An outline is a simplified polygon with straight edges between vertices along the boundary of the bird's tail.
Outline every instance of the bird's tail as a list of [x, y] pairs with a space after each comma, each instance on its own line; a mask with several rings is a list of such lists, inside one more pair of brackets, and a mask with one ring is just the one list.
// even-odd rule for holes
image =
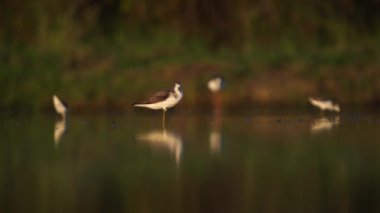
[[132, 104], [132, 106], [137, 107], [145, 107], [146, 104], [144, 103], [138, 102], [136, 102]]

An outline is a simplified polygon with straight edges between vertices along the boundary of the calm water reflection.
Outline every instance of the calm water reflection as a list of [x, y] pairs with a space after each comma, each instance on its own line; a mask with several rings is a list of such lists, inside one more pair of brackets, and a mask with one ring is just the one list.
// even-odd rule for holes
[[145, 142], [149, 142], [153, 147], [158, 148], [164, 147], [165, 148], [169, 150], [175, 156], [175, 160], [178, 165], [179, 163], [181, 158], [182, 150], [182, 141], [181, 137], [172, 132], [165, 129], [161, 129], [163, 130], [153, 130], [146, 133], [140, 134], [137, 135], [137, 140]]
[[340, 121], [340, 117], [336, 115], [331, 117], [323, 116], [319, 118], [314, 119], [311, 124], [311, 132], [313, 133], [317, 133], [330, 130], [334, 127], [339, 125]]
[[0, 164], [2, 173], [0, 177], [0, 212], [211, 212], [295, 211], [300, 212], [348, 212], [352, 211], [375, 212], [380, 211], [380, 118], [378, 114], [344, 114], [338, 117], [333, 115], [321, 116], [310, 113], [259, 113], [255, 112], [228, 114], [220, 111], [207, 114], [185, 114], [173, 111], [168, 117], [166, 129], [162, 129], [160, 116], [135, 113], [118, 115], [72, 115], [67, 121], [57, 120], [55, 116], [42, 115], [30, 116], [1, 116], [0, 129]]
[[60, 142], [62, 137], [66, 131], [66, 118], [61, 118], [63, 119], [58, 120], [55, 122], [54, 137], [55, 146], [57, 147], [58, 146]]

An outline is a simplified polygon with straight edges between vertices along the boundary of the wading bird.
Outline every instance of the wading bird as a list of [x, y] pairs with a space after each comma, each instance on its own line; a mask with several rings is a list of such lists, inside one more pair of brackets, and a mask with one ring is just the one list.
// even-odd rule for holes
[[224, 88], [225, 84], [225, 80], [222, 76], [218, 75], [215, 75], [217, 76], [212, 77], [208, 80], [208, 84], [207, 85], [210, 91], [216, 93], [214, 92], [218, 92], [220, 91]]
[[174, 106], [182, 99], [183, 95], [182, 87], [180, 83], [175, 83], [174, 89], [170, 90], [160, 91], [156, 93], [151, 97], [148, 100], [139, 102], [133, 104], [133, 106], [138, 107], [143, 107], [155, 110], [160, 109], [164, 110], [163, 111], [163, 126], [165, 126], [165, 112], [166, 112], [168, 108], [170, 108]]
[[211, 132], [209, 138], [209, 145], [212, 153], [219, 153], [221, 149], [221, 136], [220, 129], [222, 117], [222, 93], [221, 93], [225, 86], [225, 80], [222, 76], [218, 75], [215, 75], [208, 80], [207, 85], [207, 86], [211, 93], [211, 98], [213, 106], [213, 114], [212, 127]]
[[219, 118], [222, 113], [222, 107], [223, 103], [222, 96], [222, 90], [224, 89], [225, 85], [225, 80], [222, 76], [218, 75], [215, 75], [208, 80], [207, 85], [207, 86], [211, 93], [211, 99], [213, 107], [214, 114], [219, 115]]
[[314, 106], [318, 108], [323, 111], [329, 110], [330, 111], [340, 112], [340, 107], [337, 103], [333, 103], [333, 101], [320, 98], [317, 98], [309, 97], [309, 102]]
[[63, 118], [64, 120], [66, 117], [66, 115], [68, 108], [67, 104], [63, 101], [59, 99], [56, 95], [53, 95], [52, 100], [53, 98], [53, 101], [54, 107], [57, 113], [60, 114]]

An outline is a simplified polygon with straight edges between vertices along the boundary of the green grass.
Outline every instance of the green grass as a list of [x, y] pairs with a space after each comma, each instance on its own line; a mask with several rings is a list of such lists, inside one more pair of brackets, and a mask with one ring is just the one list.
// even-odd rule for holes
[[[86, 41], [75, 41], [76, 45], [55, 45], [62, 48], [48, 49], [29, 45], [20, 46], [2, 45], [0, 48], [2, 55], [0, 62], [0, 101], [1, 108], [24, 108], [32, 110], [44, 109], [51, 105], [51, 94], [56, 93], [68, 101], [74, 110], [86, 107], [97, 109], [124, 108], [137, 99], [143, 98], [160, 88], [170, 87], [175, 81], [182, 81], [186, 90], [185, 103], [191, 106], [208, 102], [207, 98], [199, 94], [206, 90], [205, 83], [207, 78], [216, 73], [224, 75], [228, 81], [225, 102], [232, 105], [232, 95], [238, 98], [237, 103], [248, 97], [258, 105], [261, 99], [255, 97], [250, 89], [258, 80], [269, 85], [279, 76], [285, 76], [282, 88], [277, 98], [264, 103], [288, 104], [286, 100], [291, 97], [291, 103], [303, 105], [305, 96], [311, 92], [298, 92], [294, 96], [294, 88], [287, 89], [286, 85], [292, 84], [293, 77], [314, 84], [311, 90], [318, 94], [326, 94], [339, 99], [343, 102], [361, 104], [376, 103], [379, 96], [379, 73], [374, 71], [379, 69], [380, 44], [376, 37], [342, 48], [319, 48], [305, 45], [302, 49], [299, 44], [290, 41], [269, 48], [258, 44], [246, 51], [226, 47], [211, 50], [205, 43], [196, 39], [188, 39], [174, 33], [159, 33], [140, 36], [139, 34], [118, 33], [108, 38], [96, 37]], [[352, 93], [357, 97], [350, 100]], [[273, 89], [272, 94], [277, 92]]]

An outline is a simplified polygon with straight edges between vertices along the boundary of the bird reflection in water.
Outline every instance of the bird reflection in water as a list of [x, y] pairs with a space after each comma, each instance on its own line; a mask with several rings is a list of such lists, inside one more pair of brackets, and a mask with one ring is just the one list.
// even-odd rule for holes
[[217, 154], [221, 152], [222, 140], [221, 132], [220, 132], [222, 121], [222, 115], [223, 111], [221, 105], [217, 104], [219, 105], [214, 105], [214, 107], [212, 113], [211, 129], [209, 137], [209, 147], [212, 154]]
[[212, 107], [213, 112], [211, 130], [209, 137], [209, 145], [211, 153], [216, 154], [221, 152], [221, 142], [222, 140], [220, 130], [221, 125], [223, 108], [222, 91], [224, 89], [225, 85], [225, 81], [223, 77], [218, 75], [214, 76], [214, 77], [210, 78], [207, 85], [211, 93]]
[[312, 133], [317, 133], [330, 130], [336, 126], [339, 125], [340, 121], [340, 116], [328, 117], [323, 116], [323, 117], [315, 119], [312, 121], [311, 126], [310, 128]]
[[53, 101], [53, 105], [57, 113], [57, 114], [61, 115], [61, 116], [60, 120], [57, 120], [55, 124], [54, 135], [54, 140], [56, 148], [58, 146], [60, 142], [62, 137], [66, 131], [66, 121], [67, 117], [68, 105], [56, 95], [53, 95], [52, 99]]
[[154, 130], [146, 133], [140, 134], [137, 136], [137, 140], [148, 143], [155, 148], [164, 148], [169, 150], [171, 154], [173, 154], [175, 157], [176, 164], [179, 165], [181, 159], [182, 151], [182, 141], [181, 137], [174, 133], [170, 131], [168, 131], [164, 128], [162, 131], [158, 130]]
[[63, 135], [65, 134], [66, 130], [66, 120], [64, 117], [63, 119], [57, 120], [55, 124], [54, 135], [55, 148], [56, 146], [57, 148], [59, 144]]
[[210, 133], [209, 140], [209, 145], [211, 153], [216, 154], [221, 152], [221, 134], [219, 130], [212, 129]]

